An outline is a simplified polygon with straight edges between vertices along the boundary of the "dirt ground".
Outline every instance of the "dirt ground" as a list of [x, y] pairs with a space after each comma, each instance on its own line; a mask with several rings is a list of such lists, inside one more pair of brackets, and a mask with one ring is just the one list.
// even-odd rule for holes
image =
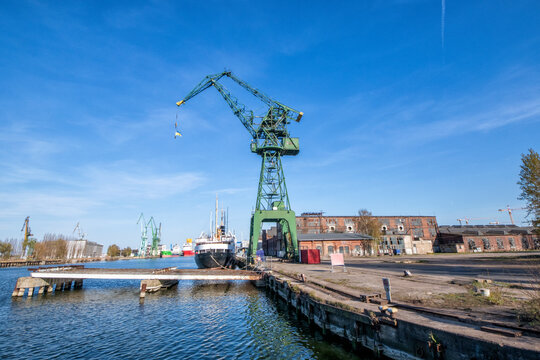
[[[382, 293], [384, 298], [382, 278], [389, 278], [393, 301], [419, 306], [465, 313], [497, 318], [500, 321], [514, 322], [518, 320], [519, 309], [532, 298], [539, 296], [540, 288], [540, 252], [513, 252], [508, 253], [442, 254], [401, 256], [361, 257], [345, 259], [345, 270], [340, 266], [332, 270], [330, 261], [324, 259], [321, 264], [298, 264], [267, 261], [267, 266], [286, 273], [297, 274], [305, 274], [308, 279], [320, 280], [348, 288], [363, 294]], [[491, 296], [482, 296], [479, 292], [479, 288], [488, 288]], [[403, 276], [406, 270], [410, 272], [412, 276]]]

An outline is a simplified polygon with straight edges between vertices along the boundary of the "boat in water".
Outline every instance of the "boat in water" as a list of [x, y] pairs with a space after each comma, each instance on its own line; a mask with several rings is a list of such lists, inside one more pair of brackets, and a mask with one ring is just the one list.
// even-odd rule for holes
[[236, 236], [227, 229], [225, 224], [227, 223], [225, 212], [221, 210], [221, 220], [220, 225], [217, 226], [218, 200], [216, 195], [215, 231], [210, 235], [203, 232], [195, 241], [195, 245], [194, 249], [195, 255], [195, 261], [199, 269], [206, 268], [230, 268], [234, 267], [236, 262], [235, 257], [235, 250]]
[[194, 254], [192, 242], [192, 238], [188, 238], [182, 248], [182, 255], [185, 256], [193, 256]]

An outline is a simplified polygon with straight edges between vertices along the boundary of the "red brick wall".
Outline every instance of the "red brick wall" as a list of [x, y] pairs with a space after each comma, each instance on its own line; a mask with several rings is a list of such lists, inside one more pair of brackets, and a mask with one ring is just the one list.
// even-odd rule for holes
[[[329, 252], [329, 247], [332, 246], [333, 248], [333, 252], [336, 253], [340, 252], [340, 247], [343, 247], [345, 257], [346, 256], [353, 256], [353, 251], [358, 246], [365, 251], [370, 247], [370, 241], [354, 240], [319, 240], [315, 241], [299, 241], [299, 246], [301, 250], [310, 249], [315, 249], [320, 248], [321, 252], [321, 256], [328, 257], [330, 253]], [[348, 252], [347, 254], [346, 247], [348, 247]]]
[[[388, 231], [392, 231], [410, 235], [414, 238], [415, 237], [433, 241], [435, 240], [437, 233], [437, 222], [435, 216], [374, 216], [382, 223], [387, 223]], [[342, 232], [356, 232], [355, 225], [356, 216], [297, 216], [297, 231], [304, 234], [311, 233]], [[399, 231], [400, 224], [404, 230]], [[335, 227], [332, 232], [331, 227]]]

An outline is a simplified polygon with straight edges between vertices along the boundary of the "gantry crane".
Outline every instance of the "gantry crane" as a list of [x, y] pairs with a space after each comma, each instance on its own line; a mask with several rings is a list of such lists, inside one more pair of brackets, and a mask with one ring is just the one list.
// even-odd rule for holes
[[22, 246], [22, 256], [25, 257], [26, 255], [26, 250], [28, 246], [30, 243], [30, 236], [34, 236], [31, 234], [31, 230], [29, 224], [29, 217], [28, 215], [24, 221], [21, 231], [22, 233], [24, 230], [24, 238]]
[[146, 222], [145, 221], [143, 213], [141, 213], [137, 223], [138, 225], [140, 222], [141, 228], [141, 241], [139, 251], [139, 257], [143, 257], [146, 255], [147, 239], [148, 238], [147, 231], [148, 226]]
[[159, 255], [158, 250], [158, 246], [161, 240], [161, 224], [160, 222], [159, 227], [157, 227], [153, 217], [153, 215], [148, 222], [146, 227], [150, 227], [152, 234], [152, 255], [155, 256]]
[[[295, 213], [291, 210], [281, 159], [285, 155], [297, 155], [299, 151], [299, 139], [290, 137], [287, 127], [292, 120], [299, 122], [304, 114], [268, 97], [260, 91], [241, 80], [229, 71], [221, 73], [207, 76], [183, 99], [176, 104], [180, 106], [203, 91], [213, 86], [222, 96], [252, 137], [251, 146], [251, 151], [261, 156], [262, 159], [255, 210], [251, 218], [250, 235], [250, 242], [248, 250], [248, 261], [252, 261], [252, 257], [256, 253], [262, 222], [274, 222], [281, 225], [284, 238], [284, 247], [289, 258], [298, 258], [298, 248]], [[264, 103], [268, 107], [261, 116], [257, 116], [238, 101], [219, 81], [224, 77], [228, 77]]]
[[498, 211], [502, 212], [504, 211], [508, 212], [511, 222], [512, 225], [515, 225], [514, 220], [512, 216], [512, 211], [517, 210], [522, 210], [527, 208], [510, 208], [508, 204], [507, 207], [502, 209], [498, 209]]

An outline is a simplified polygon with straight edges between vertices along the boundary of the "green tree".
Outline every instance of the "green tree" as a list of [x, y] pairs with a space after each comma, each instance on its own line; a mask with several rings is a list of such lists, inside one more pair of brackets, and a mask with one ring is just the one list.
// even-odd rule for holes
[[122, 256], [127, 257], [129, 257], [131, 255], [132, 251], [133, 250], [129, 247], [126, 248], [121, 251]]
[[5, 259], [9, 259], [11, 255], [12, 250], [12, 246], [11, 243], [7, 242], [0, 241], [0, 253], [1, 257]]
[[527, 205], [527, 216], [532, 218], [532, 222], [536, 232], [540, 234], [540, 155], [532, 149], [528, 149], [528, 153], [521, 155], [522, 165], [521, 163], [520, 180], [517, 182], [521, 189], [521, 193], [518, 199], [526, 201]]
[[107, 251], [107, 255], [111, 257], [115, 257], [120, 255], [120, 248], [116, 245], [114, 244], [109, 246]]

